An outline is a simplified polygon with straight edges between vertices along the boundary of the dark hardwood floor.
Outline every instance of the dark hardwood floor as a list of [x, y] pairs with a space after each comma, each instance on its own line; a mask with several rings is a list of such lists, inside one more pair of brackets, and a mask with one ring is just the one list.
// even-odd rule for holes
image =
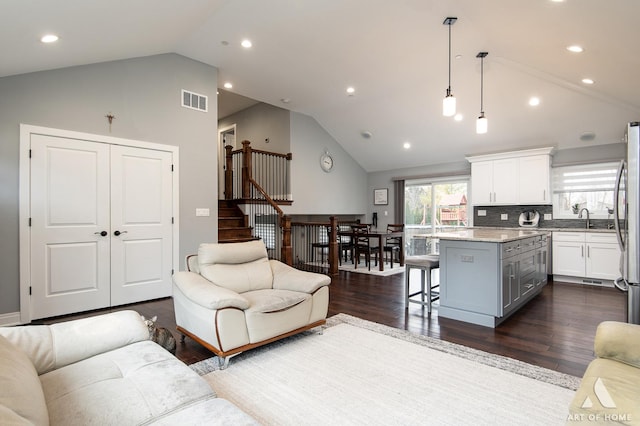
[[[404, 274], [382, 277], [340, 271], [339, 275], [333, 278], [330, 291], [329, 316], [344, 313], [411, 332], [429, 336], [517, 359], [529, 363], [576, 376], [582, 376], [588, 364], [593, 358], [593, 340], [597, 324], [605, 320], [626, 321], [626, 295], [614, 289], [557, 282], [550, 282], [541, 293], [502, 324], [494, 329], [438, 317], [436, 308], [429, 317], [426, 310], [412, 303], [408, 310], [404, 308]], [[168, 298], [115, 308], [43, 320], [34, 322], [48, 324], [123, 309], [133, 309], [146, 317], [158, 316], [157, 326], [169, 328], [178, 340], [173, 309], [172, 299]], [[178, 342], [177, 357], [189, 364], [211, 357], [211, 352], [187, 338], [184, 344]]]

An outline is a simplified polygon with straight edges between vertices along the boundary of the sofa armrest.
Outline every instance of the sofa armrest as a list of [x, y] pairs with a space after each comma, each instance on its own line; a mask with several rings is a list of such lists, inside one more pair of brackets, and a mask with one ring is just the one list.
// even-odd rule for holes
[[277, 260], [270, 260], [274, 278], [273, 281], [273, 288], [307, 293], [311, 294], [323, 286], [328, 286], [332, 279], [327, 275], [298, 270]]
[[45, 325], [10, 327], [2, 328], [0, 332], [4, 337], [27, 353], [39, 375], [96, 355], [122, 347], [132, 343], [149, 339], [149, 329], [136, 311], [127, 310], [54, 324], [49, 326]]
[[640, 325], [629, 324], [620, 322], [610, 321], [604, 321], [598, 325], [594, 342], [594, 349], [597, 357], [611, 359], [640, 368]]
[[248, 300], [241, 295], [231, 290], [219, 286], [196, 273], [187, 271], [181, 271], [174, 274], [173, 279], [175, 284], [186, 297], [195, 303], [208, 309], [216, 310], [230, 307], [245, 310], [249, 308], [250, 304]]

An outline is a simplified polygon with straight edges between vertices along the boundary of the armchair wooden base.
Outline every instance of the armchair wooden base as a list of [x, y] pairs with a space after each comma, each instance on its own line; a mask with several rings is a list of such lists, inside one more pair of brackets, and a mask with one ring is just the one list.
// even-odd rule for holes
[[217, 348], [196, 336], [192, 333], [179, 326], [176, 327], [181, 336], [180, 342], [184, 342], [185, 336], [186, 336], [199, 343], [220, 358], [220, 368], [224, 369], [228, 366], [230, 358], [247, 350], [253, 349], [302, 332], [324, 325], [327, 321], [323, 319], [283, 334], [258, 342], [245, 345], [225, 351]]

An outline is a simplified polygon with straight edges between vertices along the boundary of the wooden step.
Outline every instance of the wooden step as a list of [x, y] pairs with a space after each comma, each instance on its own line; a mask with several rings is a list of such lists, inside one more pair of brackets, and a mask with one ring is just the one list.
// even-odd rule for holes
[[254, 236], [247, 238], [231, 238], [222, 240], [220, 239], [219, 238], [218, 243], [232, 243], [245, 242], [257, 240], [261, 240], [260, 239], [259, 237], [252, 237]]
[[249, 238], [253, 237], [252, 232], [252, 228], [244, 227], [233, 227], [231, 228], [223, 228], [218, 230], [218, 240], [226, 240], [236, 238]]
[[242, 216], [242, 211], [235, 207], [219, 207], [218, 212], [219, 217], [229, 217]]
[[248, 227], [248, 218], [238, 206], [237, 202], [232, 200], [219, 200], [218, 207], [218, 242], [222, 243], [241, 242], [251, 241], [260, 238], [254, 237], [252, 228]]
[[246, 226], [245, 221], [245, 217], [241, 216], [242, 217], [233, 216], [235, 217], [218, 217], [218, 224], [219, 228], [233, 228], [244, 227]]

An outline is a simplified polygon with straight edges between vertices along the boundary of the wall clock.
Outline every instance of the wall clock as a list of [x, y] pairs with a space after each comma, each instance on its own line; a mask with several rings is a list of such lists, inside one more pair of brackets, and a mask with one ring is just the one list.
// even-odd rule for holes
[[320, 167], [321, 167], [323, 171], [328, 173], [332, 171], [334, 166], [334, 161], [332, 156], [329, 152], [328, 150], [321, 155], [320, 160]]

